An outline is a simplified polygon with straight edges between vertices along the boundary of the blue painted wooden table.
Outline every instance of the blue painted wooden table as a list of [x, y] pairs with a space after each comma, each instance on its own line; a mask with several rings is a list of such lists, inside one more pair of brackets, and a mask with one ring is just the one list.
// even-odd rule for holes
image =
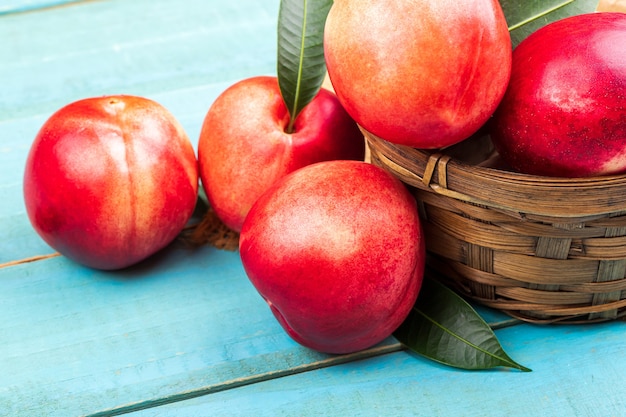
[[237, 253], [207, 247], [192, 249], [176, 243], [140, 265], [119, 272], [101, 272], [82, 267], [53, 252], [32, 230], [25, 213], [21, 191], [24, 161], [32, 140], [43, 121], [64, 104], [90, 96], [120, 93], [143, 95], [164, 104], [181, 122], [195, 145], [203, 118], [214, 98], [231, 83], [250, 75], [275, 74], [275, 37], [278, 1], [125, 0], [72, 1], [3, 0], [0, 13], [0, 416], [99, 416], [125, 414], [132, 416], [301, 416], [310, 415], [409, 416], [626, 416], [626, 325], [622, 322], [583, 326], [543, 327], [521, 323], [492, 310], [477, 308], [494, 328], [505, 349], [514, 359], [534, 370], [530, 373], [502, 370], [472, 372], [443, 367], [406, 352], [393, 337], [373, 348], [348, 356], [326, 356], [297, 345], [284, 333], [245, 276]]

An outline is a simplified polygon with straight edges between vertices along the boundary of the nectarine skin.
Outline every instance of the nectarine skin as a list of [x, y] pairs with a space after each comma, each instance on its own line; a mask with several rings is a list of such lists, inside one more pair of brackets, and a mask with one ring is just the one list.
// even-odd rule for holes
[[207, 113], [201, 131], [198, 146], [198, 155], [201, 180], [212, 208], [224, 224], [238, 233], [249, 210], [259, 196], [277, 180], [288, 173], [309, 164], [331, 159], [364, 159], [364, 137], [356, 124], [345, 111], [333, 93], [323, 89], [302, 111], [296, 120], [294, 132], [285, 132], [289, 121], [289, 114], [280, 92], [277, 77], [257, 76], [239, 81], [228, 88], [214, 101]]
[[441, 148], [457, 143], [475, 133], [488, 119], [496, 108], [506, 89], [511, 70], [511, 41], [504, 15], [497, 0], [394, 0], [336, 0], [330, 10], [325, 27], [324, 46], [329, 76], [337, 96], [350, 115], [369, 132], [391, 142], [418, 148]]
[[588, 13], [569, 17], [543, 27], [522, 41], [514, 51], [512, 75], [509, 87], [490, 125], [492, 138], [503, 160], [515, 170], [532, 175], [567, 177], [582, 177], [622, 173], [626, 172], [626, 13]]
[[304, 167], [278, 181], [254, 203], [243, 225], [240, 237], [240, 252], [244, 268], [252, 283], [267, 302], [280, 324], [295, 341], [314, 350], [329, 353], [350, 353], [370, 347], [391, 335], [407, 316], [415, 302], [423, 279], [425, 255], [424, 239], [415, 200], [402, 183], [380, 167], [357, 161], [326, 161]]
[[31, 147], [26, 163], [24, 177], [24, 196], [27, 213], [35, 230], [54, 249], [77, 262], [94, 268], [111, 270], [123, 268], [139, 262], [171, 243], [192, 215], [197, 200], [198, 182], [197, 163], [192, 145], [182, 127], [163, 106], [146, 98], [131, 96], [104, 96], [75, 101], [55, 112], [42, 126]]

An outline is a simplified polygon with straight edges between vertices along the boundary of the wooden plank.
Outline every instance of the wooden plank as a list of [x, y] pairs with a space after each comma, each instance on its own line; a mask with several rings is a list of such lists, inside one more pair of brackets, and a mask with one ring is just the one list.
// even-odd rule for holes
[[0, 264], [47, 253], [52, 251], [34, 232], [27, 221], [22, 196], [22, 179], [24, 162], [31, 143], [45, 119], [62, 106], [74, 100], [95, 95], [124, 93], [144, 95], [162, 103], [179, 119], [195, 147], [204, 115], [217, 95], [238, 79], [254, 75], [275, 73], [275, 37], [278, 3], [247, 0], [209, 4], [199, 0], [171, 1], [135, 0], [131, 2], [117, 1], [81, 2], [64, 7], [0, 16], [0, 77], [3, 81], [3, 90], [0, 98], [0, 226], [4, 237], [0, 241]]
[[[387, 400], [402, 414], [404, 402], [436, 411], [450, 387], [443, 382], [454, 380], [465, 387], [460, 398], [479, 398], [481, 383], [505, 395], [508, 406], [525, 405], [526, 401], [514, 402], [513, 379], [530, 377], [507, 372], [471, 373], [452, 371], [407, 355], [393, 338], [370, 350], [351, 356], [327, 356], [308, 350], [289, 339], [246, 278], [236, 254], [205, 248], [193, 251], [174, 245], [136, 268], [114, 273], [89, 270], [60, 257], [0, 268], [0, 414], [15, 416], [50, 416], [105, 415], [149, 408], [143, 415], [195, 415], [240, 415], [312, 414], [317, 410], [334, 415], [355, 406], [377, 410]], [[22, 167], [31, 141], [42, 122], [55, 110], [70, 101], [92, 95], [120, 93], [145, 95], [166, 105], [181, 122], [195, 145], [202, 119], [212, 100], [231, 83], [246, 76], [275, 73], [275, 31], [278, 2], [177, 0], [110, 0], [77, 2], [61, 8], [40, 8], [28, 13], [9, 12], [0, 16], [0, 77], [3, 81], [0, 108], [0, 264], [52, 252], [28, 226], [21, 196]], [[498, 333], [514, 358], [538, 371], [528, 355], [537, 341], [547, 353], [556, 350], [558, 339], [543, 343], [532, 335], [510, 339], [505, 328]], [[611, 391], [608, 383], [624, 373], [619, 364], [613, 374], [602, 361], [594, 375], [606, 378], [601, 387], [620, 395], [619, 385]], [[612, 345], [615, 360], [624, 362], [616, 348], [621, 343], [602, 332], [598, 326], [597, 349], [604, 353]], [[524, 380], [531, 386], [553, 393], [555, 379], [542, 374]], [[497, 328], [518, 323], [490, 309], [479, 310]], [[422, 384], [415, 385], [415, 375], [429, 376], [435, 381], [427, 392], [428, 400], [414, 399]], [[582, 335], [563, 339], [570, 345], [579, 346]], [[559, 374], [544, 356], [545, 372]], [[565, 401], [577, 404], [564, 390], [558, 392]], [[359, 362], [354, 361], [371, 355], [381, 359]], [[563, 405], [558, 402], [543, 402], [548, 407]], [[276, 397], [282, 397], [274, 407], [269, 402]], [[172, 401], [172, 407], [156, 407]], [[37, 1], [21, 0], [20, 5]]]
[[2, 237], [0, 243], [0, 266], [10, 262], [16, 262], [36, 256], [48, 255], [56, 252], [46, 244], [33, 230], [24, 212], [12, 216], [7, 216], [2, 218], [0, 224], [2, 228]]
[[623, 347], [626, 324], [615, 322], [609, 324], [585, 326], [516, 326], [498, 331], [499, 336], [514, 357], [534, 370], [530, 373], [502, 370], [479, 372], [461, 371], [434, 364], [404, 351], [255, 384], [131, 414], [128, 417], [188, 417], [206, 415], [251, 416], [283, 416], [356, 415], [364, 417], [399, 416], [457, 416], [472, 417], [501, 416], [516, 417], [539, 416], [575, 416], [596, 417], [623, 416], [626, 409], [626, 387], [623, 383], [623, 376], [626, 372], [626, 352]]
[[[193, 250], [175, 244], [150, 260], [127, 270], [115, 272], [97, 271], [82, 267], [61, 256], [22, 265], [0, 268], [0, 367], [0, 410], [6, 410], [13, 416], [68, 416], [129, 411], [254, 383], [401, 349], [396, 339], [390, 338], [378, 347], [349, 356], [323, 355], [300, 346], [287, 336], [245, 276], [237, 253], [205, 248]], [[504, 315], [485, 312], [501, 324]]]
[[44, 121], [44, 117], [30, 117], [18, 120], [0, 121], [0, 232], [2, 237], [0, 241], [0, 264], [22, 258], [54, 252], [33, 230], [27, 218], [23, 201], [22, 182], [25, 160], [31, 143], [39, 127]]
[[306, 349], [293, 342], [280, 327], [263, 301], [246, 278], [236, 253], [203, 248], [196, 251], [175, 246], [139, 266], [118, 272], [100, 272], [81, 267], [61, 257], [0, 269], [0, 370], [0, 410], [10, 416], [74, 416], [167, 398], [206, 387], [216, 391], [295, 368], [333, 363], [336, 359]]
[[72, 100], [92, 95], [123, 93], [145, 95], [234, 80], [248, 76], [276, 72], [276, 24], [279, 2], [260, 2], [249, 0], [207, 3], [200, 0], [139, 0], [129, 1], [112, 0], [80, 3], [67, 7], [41, 10], [35, 13], [15, 14], [0, 16], [0, 62], [0, 77], [3, 81], [3, 93], [0, 97], [0, 120], [51, 111]]
[[4, 0], [2, 4], [0, 4], [0, 15], [14, 13], [21, 13], [44, 8], [57, 7], [67, 5], [81, 1], [86, 1], [84, 0]]

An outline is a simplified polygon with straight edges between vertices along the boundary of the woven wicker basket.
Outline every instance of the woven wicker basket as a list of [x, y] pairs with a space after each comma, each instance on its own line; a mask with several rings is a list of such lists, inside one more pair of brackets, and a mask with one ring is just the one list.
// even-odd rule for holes
[[446, 283], [467, 297], [526, 321], [545, 323], [555, 322], [582, 323], [611, 320], [626, 317], [626, 175], [597, 178], [568, 179], [531, 176], [489, 167], [496, 156], [488, 136], [479, 134], [444, 152], [430, 152], [392, 144], [363, 131], [368, 142], [371, 162], [388, 170], [410, 187], [416, 196], [425, 231], [429, 266], [445, 277]]

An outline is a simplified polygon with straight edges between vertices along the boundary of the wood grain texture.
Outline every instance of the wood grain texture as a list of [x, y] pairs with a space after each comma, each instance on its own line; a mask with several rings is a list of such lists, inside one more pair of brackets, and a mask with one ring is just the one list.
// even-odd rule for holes
[[56, 110], [69, 102], [86, 97], [108, 94], [135, 94], [152, 98], [167, 107], [182, 124], [195, 148], [203, 118], [215, 98], [233, 82], [249, 76], [276, 73], [276, 25], [278, 2], [237, 1], [231, 2], [188, 0], [182, 1], [164, 0], [102, 1], [71, 2], [66, 7], [37, 9], [31, 12], [0, 15], [0, 79], [4, 80], [0, 99], [0, 218], [4, 239], [0, 239], [0, 264], [18, 259], [49, 253], [50, 249], [35, 235], [26, 218], [21, 192], [24, 161], [33, 140], [43, 122]]
[[[304, 368], [324, 366], [348, 359], [319, 354], [297, 345], [282, 330], [263, 301], [246, 278], [236, 253], [206, 248], [191, 250], [175, 245], [148, 261], [124, 271], [106, 272], [90, 270], [61, 257], [0, 269], [0, 341], [0, 415], [23, 416], [73, 416], [162, 402], [173, 396], [192, 396], [221, 390]], [[397, 342], [390, 339], [386, 344], [397, 350]], [[375, 350], [361, 355], [379, 354]]]
[[183, 1], [111, 0], [72, 4], [68, 7], [47, 9], [36, 12], [2, 16], [0, 35], [5, 42], [0, 43], [0, 54], [3, 64], [0, 68], [5, 87], [0, 104], [0, 118], [14, 117], [35, 112], [48, 112], [71, 100], [90, 95], [121, 93], [150, 95], [154, 93], [181, 89], [234, 80], [248, 75], [275, 72], [277, 3], [248, 1], [228, 2], [188, 0]]
[[46, 8], [65, 6], [74, 3], [81, 1], [89, 1], [87, 0], [4, 0], [0, 6], [0, 15], [5, 14], [11, 14], [29, 12]]
[[[229, 389], [401, 349], [393, 337], [373, 349], [346, 356], [323, 355], [299, 346], [287, 336], [245, 276], [237, 253], [205, 248], [191, 249], [175, 244], [151, 259], [127, 270], [115, 272], [95, 271], [78, 265], [61, 256], [0, 269], [0, 369], [0, 410], [6, 410], [12, 416], [51, 416], [106, 415], [140, 409]], [[483, 315], [497, 325], [507, 322], [503, 315], [485, 310]]]
[[626, 353], [623, 348], [625, 323], [614, 323], [595, 326], [563, 327], [540, 327], [526, 324], [497, 331], [510, 353], [534, 370], [530, 374], [511, 371], [466, 372], [438, 366], [403, 351], [239, 388], [130, 415], [134, 417], [188, 417], [204, 415], [255, 416], [382, 416], [401, 416], [526, 417], [530, 416], [621, 417], [626, 409], [626, 385], [620, 382], [626, 370]]
[[530, 374], [505, 371], [462, 373], [407, 354], [392, 337], [374, 348], [349, 356], [325, 356], [297, 345], [284, 332], [245, 276], [237, 253], [204, 248], [194, 250], [175, 244], [135, 267], [114, 273], [86, 269], [54, 253], [33, 231], [25, 214], [21, 192], [24, 161], [32, 141], [45, 119], [64, 104], [89, 96], [118, 93], [145, 95], [163, 104], [181, 121], [195, 147], [205, 113], [218, 94], [235, 81], [248, 76], [275, 73], [277, 1], [159, 0], [8, 0], [0, 8], [0, 204], [0, 416], [101, 416], [125, 413], [132, 416], [277, 415], [418, 415], [439, 416], [532, 415], [617, 416], [624, 407], [624, 323], [582, 327], [536, 327], [522, 324], [494, 310], [478, 307], [480, 314], [496, 328], [503, 346], [515, 359], [535, 370]]

